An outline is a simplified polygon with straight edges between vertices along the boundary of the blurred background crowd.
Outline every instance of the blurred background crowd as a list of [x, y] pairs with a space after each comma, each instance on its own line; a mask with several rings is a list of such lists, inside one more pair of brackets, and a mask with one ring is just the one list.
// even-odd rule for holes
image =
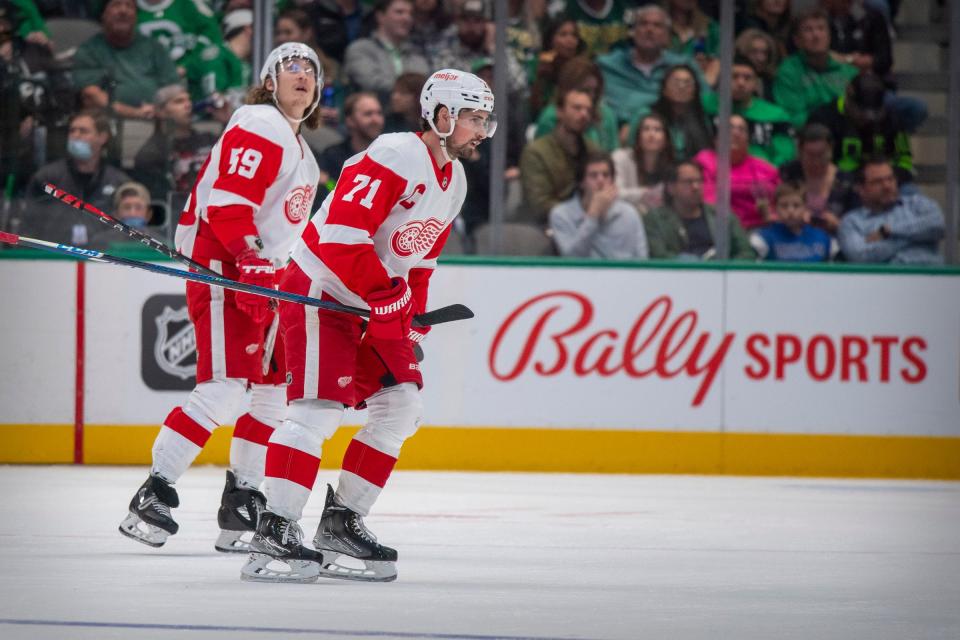
[[[717, 0], [664, 0], [654, 3], [619, 0], [509, 0], [506, 67], [509, 109], [497, 111], [507, 128], [504, 225], [499, 253], [623, 259], [703, 260], [715, 255], [720, 61]], [[737, 0], [729, 150], [731, 214], [727, 242], [731, 259], [931, 264], [943, 261], [943, 132], [942, 84], [904, 76], [895, 58], [917, 41], [931, 72], [945, 67], [945, 8], [936, 0], [923, 4], [932, 29], [900, 22], [900, 0]], [[167, 241], [197, 173], [252, 82], [254, 15], [251, 0], [0, 0], [0, 178], [4, 182], [0, 229], [102, 251], [122, 238], [44, 194], [49, 182]], [[495, 25], [489, 0], [278, 0], [274, 6], [273, 42], [301, 41], [316, 49], [324, 69], [321, 128], [303, 133], [322, 169], [317, 203], [334, 188], [343, 162], [385, 132], [420, 131], [419, 93], [429, 71], [446, 67], [472, 71], [493, 85]], [[464, 162], [470, 191], [447, 253], [493, 253], [490, 219], [491, 146], [486, 144]]]

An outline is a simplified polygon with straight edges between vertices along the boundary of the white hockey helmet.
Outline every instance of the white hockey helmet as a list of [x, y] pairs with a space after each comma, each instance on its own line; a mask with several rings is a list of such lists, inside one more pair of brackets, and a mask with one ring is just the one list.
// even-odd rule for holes
[[312, 48], [305, 44], [297, 42], [288, 42], [275, 47], [267, 57], [260, 72], [260, 82], [264, 83], [267, 77], [272, 79], [274, 86], [273, 94], [275, 103], [277, 99], [276, 95], [278, 84], [277, 75], [280, 64], [286, 60], [293, 59], [300, 59], [307, 60], [315, 67], [316, 95], [313, 103], [300, 120], [305, 120], [318, 106], [323, 86], [323, 69], [316, 53]]
[[491, 138], [496, 129], [496, 121], [493, 113], [494, 105], [494, 95], [487, 83], [474, 74], [453, 69], [441, 69], [433, 73], [427, 80], [421, 92], [420, 101], [422, 116], [437, 135], [445, 139], [454, 130], [444, 133], [437, 131], [434, 121], [437, 106], [447, 106], [452, 120], [456, 120], [461, 109], [470, 109], [484, 111], [490, 114], [487, 126], [486, 136]]

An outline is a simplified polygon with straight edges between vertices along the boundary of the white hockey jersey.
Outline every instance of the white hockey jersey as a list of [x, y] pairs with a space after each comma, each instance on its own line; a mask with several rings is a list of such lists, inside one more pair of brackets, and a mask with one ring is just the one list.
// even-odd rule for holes
[[282, 114], [272, 105], [248, 105], [237, 109], [201, 170], [180, 218], [175, 237], [176, 248], [185, 255], [194, 259], [213, 258], [224, 259], [217, 247], [218, 243], [208, 228], [210, 208], [241, 205], [252, 209], [254, 226], [264, 245], [261, 255], [281, 266], [287, 262], [291, 248], [307, 224], [319, 179], [319, 169], [313, 154], [303, 137], [295, 134]]
[[427, 283], [455, 219], [466, 197], [466, 180], [460, 160], [449, 161], [441, 170], [419, 134], [411, 133], [382, 134], [363, 152], [352, 157], [345, 163], [336, 187], [325, 199], [293, 251], [292, 258], [320, 289], [345, 304], [367, 308], [365, 301], [370, 292], [389, 288], [392, 276], [406, 279], [413, 290], [418, 313], [425, 307]]

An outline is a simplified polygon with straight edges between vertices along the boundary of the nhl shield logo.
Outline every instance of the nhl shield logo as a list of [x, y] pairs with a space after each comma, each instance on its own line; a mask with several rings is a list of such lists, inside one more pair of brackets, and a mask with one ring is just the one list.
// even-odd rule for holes
[[193, 327], [189, 320], [187, 308], [184, 306], [177, 310], [165, 307], [162, 313], [154, 319], [157, 327], [157, 337], [154, 344], [154, 355], [159, 368], [169, 374], [184, 380], [196, 376], [196, 340]]
[[141, 321], [141, 374], [146, 386], [156, 390], [190, 390], [195, 385], [196, 365], [196, 340], [193, 326], [189, 319], [185, 297], [181, 295], [156, 295], [150, 297], [143, 306]]

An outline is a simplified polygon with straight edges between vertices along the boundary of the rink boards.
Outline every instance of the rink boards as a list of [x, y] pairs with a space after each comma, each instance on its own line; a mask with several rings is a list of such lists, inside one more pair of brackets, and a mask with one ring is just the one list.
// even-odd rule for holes
[[[443, 264], [434, 277], [430, 307], [462, 301], [475, 311], [476, 319], [435, 327], [424, 344], [424, 425], [405, 447], [398, 467], [412, 469], [570, 471], [960, 478], [960, 270], [790, 269], [633, 264], [602, 266], [585, 262], [490, 261], [461, 259]], [[158, 424], [192, 387], [193, 337], [185, 315], [181, 280], [118, 267], [56, 260], [3, 259], [0, 268], [6, 312], [2, 317], [3, 369], [0, 390], [0, 462], [147, 463]], [[231, 428], [218, 429], [200, 461], [226, 463]], [[324, 450], [323, 466], [336, 467], [354, 427], [344, 427]], [[359, 425], [365, 416], [349, 412], [345, 425]]]

